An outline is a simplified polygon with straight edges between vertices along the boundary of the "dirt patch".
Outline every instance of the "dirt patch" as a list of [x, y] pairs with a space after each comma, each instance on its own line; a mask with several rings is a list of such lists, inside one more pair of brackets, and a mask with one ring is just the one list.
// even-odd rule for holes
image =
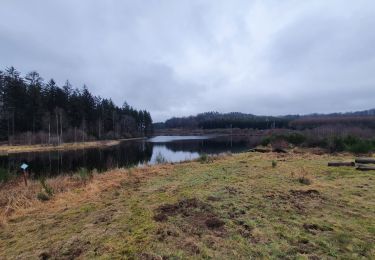
[[113, 209], [111, 210], [110, 210], [101, 214], [95, 218], [93, 223], [95, 224], [99, 224], [103, 223], [110, 224], [110, 223], [112, 219], [114, 214], [117, 210]]
[[308, 197], [312, 198], [321, 196], [320, 195], [320, 192], [314, 189], [311, 189], [307, 190], [290, 190], [290, 194], [297, 197]]
[[216, 196], [211, 195], [207, 197], [207, 200], [215, 202], [217, 201], [221, 201], [222, 199], [221, 198]]
[[172, 204], [166, 204], [162, 205], [155, 210], [154, 220], [160, 222], [164, 222], [168, 221], [168, 218], [172, 216], [180, 216], [182, 219], [182, 224], [178, 227], [185, 233], [200, 235], [205, 231], [209, 230], [220, 233], [224, 232], [224, 228], [225, 222], [216, 216], [211, 205], [199, 200], [195, 198], [190, 199], [185, 199], [181, 200], [176, 203]]
[[156, 255], [151, 254], [147, 253], [142, 253], [139, 255], [139, 259], [142, 260], [163, 260], [168, 259], [168, 257]]
[[319, 191], [314, 189], [310, 189], [306, 190], [290, 190], [289, 193], [280, 193], [270, 192], [263, 197], [272, 202], [272, 207], [281, 208], [281, 207], [287, 209], [288, 206], [292, 207], [300, 213], [306, 213], [309, 209], [313, 209], [319, 207], [321, 202], [323, 198]]
[[178, 231], [167, 227], [162, 227], [157, 230], [156, 234], [159, 241], [165, 241], [168, 237], [172, 237], [173, 239], [177, 237], [179, 237], [179, 235]]
[[199, 254], [201, 251], [199, 247], [194, 241], [190, 240], [186, 241], [183, 245], [183, 248], [184, 250], [189, 252], [193, 254]]
[[236, 219], [246, 214], [246, 210], [244, 209], [239, 208], [235, 207], [231, 207], [228, 211], [228, 217], [231, 219]]
[[153, 219], [158, 222], [163, 222], [168, 220], [168, 215], [167, 215], [164, 213], [158, 213], [154, 215]]
[[263, 244], [268, 242], [269, 241], [267, 236], [266, 236], [256, 228], [245, 225], [241, 225], [237, 231], [243, 238], [247, 239], [250, 243], [255, 244]]
[[39, 255], [39, 259], [42, 260], [47, 260], [51, 258], [51, 254], [47, 252], [43, 252]]
[[318, 231], [323, 231], [321, 232], [328, 231], [333, 231], [333, 229], [329, 227], [326, 227], [315, 224], [311, 224], [305, 223], [303, 224], [303, 228], [307, 231], [312, 234], [317, 234]]
[[207, 219], [205, 222], [206, 226], [211, 229], [219, 228], [225, 225], [225, 222], [220, 219], [216, 217], [214, 217]]
[[66, 260], [75, 259], [79, 257], [87, 250], [91, 243], [88, 241], [83, 241], [75, 237], [74, 237], [66, 241], [62, 242], [60, 245], [48, 251], [44, 252], [42, 252], [39, 256], [40, 259], [61, 259]]
[[298, 252], [302, 254], [307, 254], [312, 253], [316, 250], [316, 246], [309, 241], [310, 240], [304, 239], [300, 239], [302, 240], [299, 240], [296, 246]]
[[160, 206], [157, 210], [158, 214], [164, 214], [167, 216], [171, 216], [180, 214], [184, 216], [188, 216], [196, 212], [193, 209], [208, 213], [212, 212], [212, 207], [208, 204], [201, 201], [195, 198], [191, 198], [193, 199], [184, 199], [174, 204], [165, 204]]
[[121, 182], [120, 185], [122, 188], [126, 190], [139, 191], [141, 184], [141, 178], [137, 176], [130, 176], [129, 178]]
[[238, 189], [234, 187], [228, 186], [227, 186], [223, 189], [225, 189], [225, 191], [231, 195], [236, 195], [243, 194], [243, 192]]

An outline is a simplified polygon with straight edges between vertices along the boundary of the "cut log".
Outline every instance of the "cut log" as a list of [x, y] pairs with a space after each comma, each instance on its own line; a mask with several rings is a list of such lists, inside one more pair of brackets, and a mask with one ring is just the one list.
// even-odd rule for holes
[[356, 165], [355, 164], [354, 162], [328, 162], [328, 166], [333, 167], [348, 166], [352, 167]]
[[375, 158], [356, 158], [355, 161], [356, 163], [367, 164], [375, 164]]
[[375, 166], [362, 165], [358, 165], [356, 169], [362, 171], [373, 171], [371, 170], [375, 171]]

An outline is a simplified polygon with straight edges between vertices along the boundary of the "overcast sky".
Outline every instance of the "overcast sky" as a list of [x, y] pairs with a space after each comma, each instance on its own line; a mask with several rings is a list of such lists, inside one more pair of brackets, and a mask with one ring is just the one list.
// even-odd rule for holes
[[85, 83], [94, 94], [113, 99], [119, 106], [126, 100], [130, 105], [151, 111], [154, 121], [164, 120], [172, 116], [184, 116], [207, 111], [229, 112], [234, 111], [270, 115], [361, 110], [375, 107], [375, 0], [354, 0], [282, 0], [237, 0], [171, 0], [167, 1], [141, 0], [126, 1], [120, 0], [0, 0], [0, 70], [12, 65], [24, 74], [32, 70], [38, 71], [46, 81], [53, 77], [61, 86], [68, 78], [75, 87], [82, 87]]

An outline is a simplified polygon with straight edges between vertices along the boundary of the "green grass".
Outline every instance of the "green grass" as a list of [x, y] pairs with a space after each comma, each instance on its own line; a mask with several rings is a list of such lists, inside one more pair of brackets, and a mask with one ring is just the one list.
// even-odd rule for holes
[[[306, 259], [310, 257], [350, 259], [369, 258], [375, 256], [375, 172], [359, 172], [350, 167], [330, 168], [326, 166], [328, 161], [336, 159], [329, 156], [301, 155], [284, 155], [247, 153], [215, 159], [206, 163], [196, 162], [150, 167], [158, 174], [148, 174], [143, 178], [138, 177], [139, 170], [133, 169], [116, 188], [103, 190], [90, 199], [75, 203], [69, 202], [65, 205], [43, 210], [34, 210], [25, 216], [19, 216], [12, 220], [0, 230], [0, 258], [4, 259], [20, 257], [25, 259], [36, 258], [44, 255], [53, 258], [65, 258], [74, 257], [110, 259], [156, 259], [160, 256], [172, 259], [236, 259], [267, 258]], [[209, 228], [206, 223], [209, 219], [218, 219], [226, 224], [216, 228]], [[298, 182], [300, 176], [307, 176], [311, 181], [310, 185]], [[157, 221], [154, 217], [161, 212], [165, 215], [163, 221]], [[277, 161], [277, 167], [273, 167], [270, 161]]]

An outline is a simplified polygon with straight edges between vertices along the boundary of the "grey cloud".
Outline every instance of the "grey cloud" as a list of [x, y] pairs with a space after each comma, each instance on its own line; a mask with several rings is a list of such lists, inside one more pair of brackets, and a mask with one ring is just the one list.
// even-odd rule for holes
[[[86, 83], [95, 94], [111, 98], [120, 106], [124, 100], [135, 107], [149, 110], [156, 121], [170, 117], [194, 114], [199, 112], [217, 110], [222, 112], [239, 111], [260, 114], [272, 114], [346, 111], [371, 108], [375, 102], [375, 75], [373, 71], [375, 64], [375, 32], [375, 4], [371, 0], [349, 1], [298, 1], [294, 0], [282, 1], [269, 0], [265, 1], [205, 1], [201, 0], [183, 1], [130, 1], [68, 0], [42, 1], [3, 0], [0, 12], [0, 69], [13, 65], [24, 73], [33, 70], [38, 70], [45, 79], [55, 78], [60, 85], [68, 78], [77, 88]], [[332, 96], [341, 101], [332, 101]]]

